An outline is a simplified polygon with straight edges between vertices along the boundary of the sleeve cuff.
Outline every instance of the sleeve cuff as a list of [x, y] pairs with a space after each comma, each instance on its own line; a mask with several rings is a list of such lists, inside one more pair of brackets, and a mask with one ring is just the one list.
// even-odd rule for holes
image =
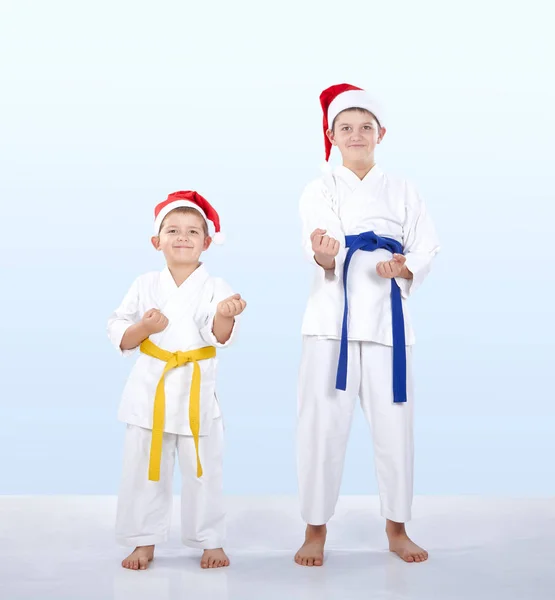
[[395, 279], [400, 288], [402, 297], [406, 299], [418, 289], [430, 271], [432, 256], [428, 255], [422, 256], [408, 253], [405, 265], [413, 275], [413, 279], [408, 279], [397, 277]]
[[238, 327], [238, 317], [235, 317], [233, 327], [229, 339], [224, 343], [220, 343], [215, 336], [212, 330], [214, 321], [215, 313], [214, 314], [210, 314], [207, 325], [201, 330], [201, 335], [204, 340], [211, 345], [218, 348], [225, 348], [231, 344], [236, 336], [237, 331]]
[[323, 276], [326, 281], [334, 281], [338, 278], [342, 276], [344, 263], [347, 252], [345, 248], [340, 248], [338, 255], [335, 258], [335, 264], [334, 269], [325, 269], [320, 265], [316, 261], [313, 254], [312, 257], [312, 263], [322, 272]]
[[116, 349], [120, 354], [120, 355], [125, 357], [129, 356], [135, 352], [138, 349], [136, 348], [125, 350], [121, 350], [121, 342], [126, 331], [132, 324], [128, 322], [122, 321], [118, 321], [111, 324], [108, 329], [108, 336], [111, 342]]

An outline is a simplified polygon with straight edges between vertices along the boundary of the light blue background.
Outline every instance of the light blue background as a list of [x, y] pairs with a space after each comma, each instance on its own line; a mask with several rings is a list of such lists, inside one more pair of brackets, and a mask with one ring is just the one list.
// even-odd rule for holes
[[[387, 108], [388, 133], [377, 157], [383, 168], [415, 181], [440, 231], [443, 248], [431, 276], [410, 303], [416, 329], [417, 430], [416, 493], [427, 494], [492, 494], [541, 495], [554, 493], [555, 417], [553, 300], [555, 281], [553, 256], [555, 99], [552, 68], [554, 52], [548, 2], [321, 2], [168, 2], [28, 2], [2, 2], [0, 33], [2, 67], [0, 172], [2, 293], [0, 303], [2, 387], [0, 417], [0, 493], [116, 493], [119, 479], [124, 426], [115, 420], [119, 397], [131, 363], [119, 357], [106, 339], [106, 321], [136, 275], [163, 266], [149, 242], [154, 205], [176, 189], [197, 189], [218, 207], [227, 239], [225, 247], [210, 249], [205, 258], [211, 272], [228, 280], [249, 302], [239, 342], [222, 356], [219, 387], [226, 420], [226, 492], [246, 494], [294, 494], [296, 490], [294, 439], [301, 319], [312, 269], [301, 255], [297, 206], [302, 187], [317, 175], [323, 152], [318, 95], [325, 86], [345, 81], [373, 90]], [[348, 452], [342, 493], [376, 493], [370, 436], [359, 409]]]

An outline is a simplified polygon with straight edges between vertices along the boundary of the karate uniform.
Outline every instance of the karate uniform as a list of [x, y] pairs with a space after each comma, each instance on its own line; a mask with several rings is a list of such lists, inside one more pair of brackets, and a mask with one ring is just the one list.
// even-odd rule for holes
[[[372, 429], [382, 516], [393, 521], [404, 522], [410, 520], [413, 489], [413, 425], [412, 346], [415, 340], [405, 301], [420, 285], [428, 273], [433, 257], [439, 250], [437, 235], [423, 203], [412, 185], [403, 180], [390, 177], [375, 165], [362, 181], [346, 167], [339, 166], [307, 186], [301, 198], [300, 210], [304, 251], [314, 266], [314, 278], [302, 325], [303, 347], [299, 380], [298, 413], [298, 471], [302, 516], [307, 523], [318, 525], [326, 523], [333, 515], [339, 493], [346, 447], [356, 397], [360, 398], [362, 409]], [[335, 389], [344, 307], [343, 268], [347, 251], [345, 237], [372, 231], [379, 236], [395, 240], [402, 245], [407, 267], [413, 274], [413, 280], [396, 278], [402, 300], [406, 349], [406, 402], [393, 403], [392, 370], [392, 336], [391, 280], [380, 277], [375, 270], [378, 262], [391, 260], [393, 254], [385, 249], [355, 252], [350, 263], [347, 281], [348, 303], [348, 366], [346, 391]], [[341, 244], [334, 270], [326, 271], [316, 264], [309, 235], [318, 227]]]
[[[206, 549], [222, 547], [225, 532], [222, 493], [222, 466], [223, 432], [222, 418], [216, 395], [216, 379], [217, 357], [198, 361], [201, 379], [200, 392], [200, 423], [199, 454], [204, 476], [197, 477], [195, 448], [189, 420], [189, 400], [194, 364], [189, 363], [169, 371], [165, 377], [165, 418], [159, 481], [149, 481], [149, 453], [152, 435], [154, 398], [166, 363], [141, 351], [126, 383], [119, 409], [118, 418], [127, 424], [122, 482], [118, 502], [116, 537], [121, 544], [134, 546], [156, 544], [167, 539], [170, 523], [174, 459], [177, 451], [182, 475], [182, 538], [186, 545]], [[235, 327], [229, 340], [224, 344], [219, 343], [212, 332], [213, 321], [219, 302], [234, 293], [223, 280], [211, 277], [202, 264], [178, 288], [169, 270], [148, 273], [135, 280], [120, 306], [111, 316], [108, 323], [108, 335], [114, 346], [124, 355], [131, 354], [134, 350], [121, 351], [120, 346], [124, 334], [128, 327], [140, 321], [147, 310], [157, 307], [169, 321], [166, 329], [148, 337], [156, 346], [170, 352], [186, 352], [209, 346], [220, 348], [229, 345], [234, 337]]]

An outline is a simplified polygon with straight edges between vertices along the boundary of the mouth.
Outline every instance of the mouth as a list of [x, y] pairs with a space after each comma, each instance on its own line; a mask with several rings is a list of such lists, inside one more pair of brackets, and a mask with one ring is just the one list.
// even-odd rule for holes
[[186, 246], [173, 246], [174, 249], [191, 249], [194, 247]]

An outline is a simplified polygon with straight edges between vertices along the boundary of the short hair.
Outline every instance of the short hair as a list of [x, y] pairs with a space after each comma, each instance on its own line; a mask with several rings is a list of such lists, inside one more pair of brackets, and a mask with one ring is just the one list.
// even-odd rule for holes
[[166, 220], [173, 213], [189, 214], [193, 214], [197, 216], [201, 219], [203, 223], [203, 228], [204, 234], [207, 238], [209, 235], [208, 225], [205, 218], [203, 216], [198, 210], [192, 207], [188, 206], [180, 206], [168, 212], [168, 213], [164, 218], [160, 226], [159, 233], [162, 229]]

